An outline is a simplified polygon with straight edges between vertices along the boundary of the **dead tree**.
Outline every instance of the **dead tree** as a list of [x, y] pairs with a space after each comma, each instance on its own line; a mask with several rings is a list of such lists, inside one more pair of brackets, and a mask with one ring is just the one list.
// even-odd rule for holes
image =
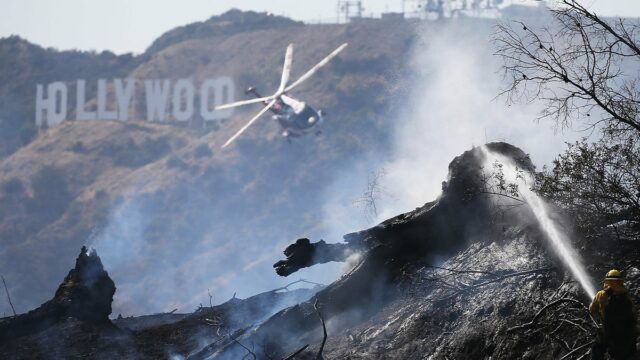
[[502, 58], [504, 74], [508, 84], [501, 93], [511, 103], [520, 101], [531, 102], [539, 100], [545, 103], [539, 117], [553, 119], [557, 127], [567, 128], [578, 122], [583, 130], [598, 131], [592, 145], [584, 140], [569, 146], [554, 164], [552, 170], [541, 173], [539, 177], [539, 192], [569, 212], [586, 239], [612, 237], [633, 239], [638, 237], [638, 215], [640, 211], [638, 168], [640, 161], [640, 76], [636, 70], [640, 62], [640, 22], [636, 19], [605, 19], [573, 0], [562, 0], [557, 8], [551, 10], [554, 20], [550, 27], [537, 29], [520, 22], [499, 25], [495, 34], [496, 54]]
[[385, 169], [379, 169], [381, 170], [371, 172], [368, 177], [367, 187], [361, 196], [353, 201], [353, 204], [358, 207], [362, 207], [367, 218], [375, 220], [378, 216], [378, 203], [382, 196], [387, 195], [387, 193], [382, 186], [381, 182], [386, 173]]
[[540, 117], [554, 119], [560, 127], [569, 127], [574, 120], [586, 120], [588, 128], [599, 126], [604, 129], [604, 133], [612, 136], [623, 137], [640, 135], [640, 96], [637, 73], [625, 74], [624, 67], [628, 64], [637, 64], [640, 59], [640, 43], [638, 37], [640, 26], [637, 20], [613, 20], [603, 19], [574, 0], [563, 0], [558, 8], [551, 10], [555, 20], [555, 28], [534, 29], [521, 22], [515, 22], [515, 26], [502, 24], [498, 26], [495, 38], [497, 53], [504, 61], [504, 73], [509, 83], [502, 93], [510, 102], [523, 100], [527, 101], [542, 100], [546, 103]]
[[1, 276], [2, 280], [4, 286], [8, 301], [12, 309], [13, 315], [15, 316], [17, 315], [14, 307], [12, 303], [6, 282], [3, 276], [2, 277]]

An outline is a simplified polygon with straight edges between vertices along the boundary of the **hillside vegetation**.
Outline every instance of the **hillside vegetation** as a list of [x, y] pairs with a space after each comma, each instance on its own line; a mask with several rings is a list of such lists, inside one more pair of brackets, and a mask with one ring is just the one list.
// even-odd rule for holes
[[[24, 74], [24, 82], [15, 85], [25, 94], [3, 87], [26, 103], [33, 101], [34, 81], [70, 80], [79, 77], [190, 78], [197, 80], [224, 75], [233, 77], [238, 87], [236, 98], [243, 98], [243, 86], [255, 85], [266, 93], [276, 88], [286, 44], [295, 42], [293, 77], [297, 77], [342, 42], [352, 43], [346, 52], [293, 94], [328, 112], [329, 118], [321, 136], [305, 138], [290, 144], [280, 140], [280, 128], [266, 116], [243, 135], [233, 147], [223, 152], [218, 148], [259, 106], [240, 109], [230, 120], [217, 124], [210, 133], [164, 124], [149, 123], [143, 120], [78, 122], [70, 121], [45, 131], [1, 161], [0, 194], [4, 200], [0, 220], [0, 271], [7, 279], [20, 312], [34, 307], [47, 297], [66, 270], [66, 261], [82, 244], [89, 243], [102, 251], [119, 287], [125, 289], [115, 308], [135, 312], [159, 311], [173, 304], [195, 306], [194, 294], [206, 290], [207, 279], [236, 275], [240, 268], [252, 269], [242, 277], [269, 278], [274, 277], [255, 268], [257, 258], [262, 267], [277, 257], [279, 246], [264, 253], [264, 249], [246, 244], [281, 244], [298, 233], [325, 227], [316, 207], [324, 185], [332, 180], [333, 172], [365, 154], [385, 149], [391, 124], [388, 120], [389, 105], [408, 88], [402, 82], [410, 71], [405, 64], [415, 40], [414, 26], [411, 22], [308, 26], [263, 14], [231, 12], [198, 25], [230, 30], [192, 34], [187, 27], [169, 32], [145, 54], [125, 62], [123, 57], [112, 56], [108, 67], [89, 67], [94, 73], [84, 72], [76, 63], [75, 70], [36, 66], [37, 55], [63, 59], [74, 54], [40, 49], [20, 39], [1, 40], [6, 44], [11, 41], [26, 49], [18, 73]], [[140, 284], [145, 281], [159, 293], [149, 299]], [[182, 292], [160, 285], [169, 278]], [[97, 55], [77, 53], [88, 61], [94, 57], [109, 58], [108, 54]], [[247, 21], [260, 25], [244, 27]], [[176, 269], [183, 277], [175, 278]]]

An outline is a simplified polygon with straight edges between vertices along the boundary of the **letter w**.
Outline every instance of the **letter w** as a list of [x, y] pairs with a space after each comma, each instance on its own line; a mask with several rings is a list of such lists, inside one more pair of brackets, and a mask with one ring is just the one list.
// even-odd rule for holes
[[170, 80], [145, 80], [145, 90], [147, 109], [147, 121], [153, 121], [156, 119], [161, 122], [165, 122], [166, 111], [170, 85]]

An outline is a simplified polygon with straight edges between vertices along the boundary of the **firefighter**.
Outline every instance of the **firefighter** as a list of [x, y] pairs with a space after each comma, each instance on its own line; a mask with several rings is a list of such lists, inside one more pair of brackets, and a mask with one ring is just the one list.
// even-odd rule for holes
[[592, 348], [592, 359], [597, 360], [604, 360], [604, 355], [608, 352], [611, 358], [615, 360], [627, 360], [636, 359], [636, 333], [635, 329], [636, 323], [635, 311], [621, 274], [618, 270], [612, 269], [606, 275], [604, 281], [603, 290], [598, 291], [589, 307], [591, 314], [599, 319], [601, 324], [597, 337]]

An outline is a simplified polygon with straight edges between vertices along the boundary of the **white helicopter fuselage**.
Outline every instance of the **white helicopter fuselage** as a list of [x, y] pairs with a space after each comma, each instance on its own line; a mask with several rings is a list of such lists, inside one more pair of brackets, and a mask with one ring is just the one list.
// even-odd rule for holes
[[277, 120], [283, 129], [283, 136], [288, 137], [299, 137], [312, 131], [323, 122], [322, 111], [317, 111], [305, 102], [304, 102], [283, 94], [279, 99], [282, 103], [275, 109], [273, 119]]

